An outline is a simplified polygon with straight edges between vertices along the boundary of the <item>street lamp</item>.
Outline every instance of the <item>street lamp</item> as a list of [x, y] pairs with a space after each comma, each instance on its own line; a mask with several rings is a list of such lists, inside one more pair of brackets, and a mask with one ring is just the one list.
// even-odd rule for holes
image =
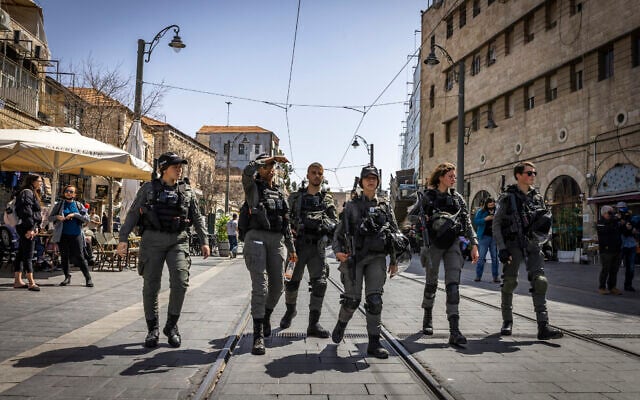
[[[463, 58], [457, 62], [459, 69], [458, 76], [459, 94], [458, 110], [457, 151], [457, 167], [459, 179], [457, 181], [457, 185], [456, 189], [460, 194], [464, 193], [464, 153], [465, 137], [464, 98], [465, 92], [464, 85], [465, 63]], [[432, 43], [431, 50], [424, 62], [426, 64], [431, 66], [436, 65], [440, 62], [435, 54], [435, 48], [439, 49], [444, 54], [451, 65], [455, 67], [455, 64], [447, 51], [439, 45]]]
[[[240, 133], [232, 139], [227, 141], [224, 146], [224, 150], [226, 153], [226, 184], [225, 207], [225, 214], [228, 214], [229, 210], [229, 204], [230, 182], [230, 156], [231, 150], [236, 141], [244, 133]], [[246, 145], [250, 142], [245, 135], [241, 143], [241, 144]]]
[[370, 165], [373, 166], [374, 164], [374, 145], [372, 144], [368, 144], [366, 140], [361, 136], [359, 135], [355, 135], [352, 145], [354, 148], [358, 148], [360, 145], [359, 141], [358, 143], [358, 138], [363, 141], [366, 146], [368, 154], [370, 155]]
[[137, 61], [135, 93], [134, 110], [134, 120], [140, 120], [141, 116], [143, 73], [143, 59], [145, 54], [147, 56], [144, 62], [150, 62], [150, 57], [152, 52], [166, 32], [173, 28], [174, 32], [174, 37], [168, 45], [177, 52], [186, 46], [182, 41], [178, 34], [180, 30], [179, 25], [171, 25], [166, 27], [156, 34], [151, 42], [146, 42], [142, 39], [138, 39]]

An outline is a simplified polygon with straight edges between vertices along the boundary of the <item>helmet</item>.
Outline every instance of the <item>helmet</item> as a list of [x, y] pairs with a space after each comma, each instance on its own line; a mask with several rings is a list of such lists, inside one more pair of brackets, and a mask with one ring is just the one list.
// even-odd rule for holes
[[627, 211], [628, 209], [627, 204], [623, 201], [621, 201], [616, 204], [616, 208], [621, 212], [623, 213]]
[[390, 239], [391, 245], [396, 255], [396, 262], [398, 267], [398, 271], [396, 275], [406, 270], [410, 266], [412, 258], [410, 242], [408, 238], [404, 234], [400, 233], [390, 233]]
[[158, 170], [162, 171], [167, 168], [171, 165], [180, 164], [186, 164], [189, 162], [173, 152], [166, 152], [161, 155], [158, 159]]
[[432, 215], [430, 219], [431, 227], [429, 234], [432, 242], [438, 249], [447, 249], [452, 246], [459, 234], [461, 227], [457, 219], [458, 212], [453, 215], [449, 213], [441, 211], [438, 211]]
[[378, 169], [373, 165], [368, 165], [364, 167], [361, 170], [359, 182], [360, 187], [363, 187], [362, 184], [363, 179], [368, 176], [373, 175], [378, 179], [378, 185], [380, 182], [380, 178]]
[[543, 244], [550, 240], [552, 231], [552, 215], [550, 211], [543, 209], [541, 209], [536, 211], [533, 217], [533, 221], [531, 223], [530, 230], [532, 238], [536, 240], [539, 245]]

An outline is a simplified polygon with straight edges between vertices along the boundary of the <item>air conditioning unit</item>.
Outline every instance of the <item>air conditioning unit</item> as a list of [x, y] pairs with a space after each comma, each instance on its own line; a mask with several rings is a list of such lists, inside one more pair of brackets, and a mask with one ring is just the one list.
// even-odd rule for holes
[[5, 11], [4, 10], [0, 10], [0, 30], [5, 31], [10, 31], [11, 29], [11, 18], [9, 14]]

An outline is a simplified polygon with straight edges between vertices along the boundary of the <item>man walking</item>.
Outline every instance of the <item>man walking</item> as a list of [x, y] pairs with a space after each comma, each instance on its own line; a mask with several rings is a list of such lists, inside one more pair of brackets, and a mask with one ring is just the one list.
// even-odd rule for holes
[[329, 338], [329, 333], [319, 323], [324, 296], [327, 288], [328, 271], [325, 254], [325, 247], [334, 230], [337, 223], [337, 215], [332, 196], [321, 188], [324, 179], [323, 166], [316, 162], [309, 165], [307, 172], [308, 186], [291, 194], [288, 200], [290, 212], [290, 220], [294, 236], [298, 259], [290, 281], [285, 283], [285, 297], [286, 311], [280, 323], [282, 329], [288, 328], [296, 314], [296, 305], [299, 286], [306, 266], [309, 272], [310, 286], [309, 322], [306, 335], [324, 338]]
[[234, 258], [237, 256], [238, 238], [238, 216], [236, 213], [232, 213], [232, 218], [226, 225], [227, 234], [229, 242], [230, 248], [230, 258]]

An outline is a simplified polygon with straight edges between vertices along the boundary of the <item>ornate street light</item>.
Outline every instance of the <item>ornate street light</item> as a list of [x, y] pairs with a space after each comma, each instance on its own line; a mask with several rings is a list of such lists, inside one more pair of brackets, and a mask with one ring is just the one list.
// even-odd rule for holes
[[361, 136], [359, 135], [355, 135], [354, 138], [352, 145], [354, 148], [358, 148], [361, 144], [358, 142], [358, 138], [359, 139], [363, 141], [367, 149], [367, 151], [370, 156], [370, 165], [373, 166], [374, 164], [374, 146], [372, 142], [372, 144], [368, 144], [366, 140]]

